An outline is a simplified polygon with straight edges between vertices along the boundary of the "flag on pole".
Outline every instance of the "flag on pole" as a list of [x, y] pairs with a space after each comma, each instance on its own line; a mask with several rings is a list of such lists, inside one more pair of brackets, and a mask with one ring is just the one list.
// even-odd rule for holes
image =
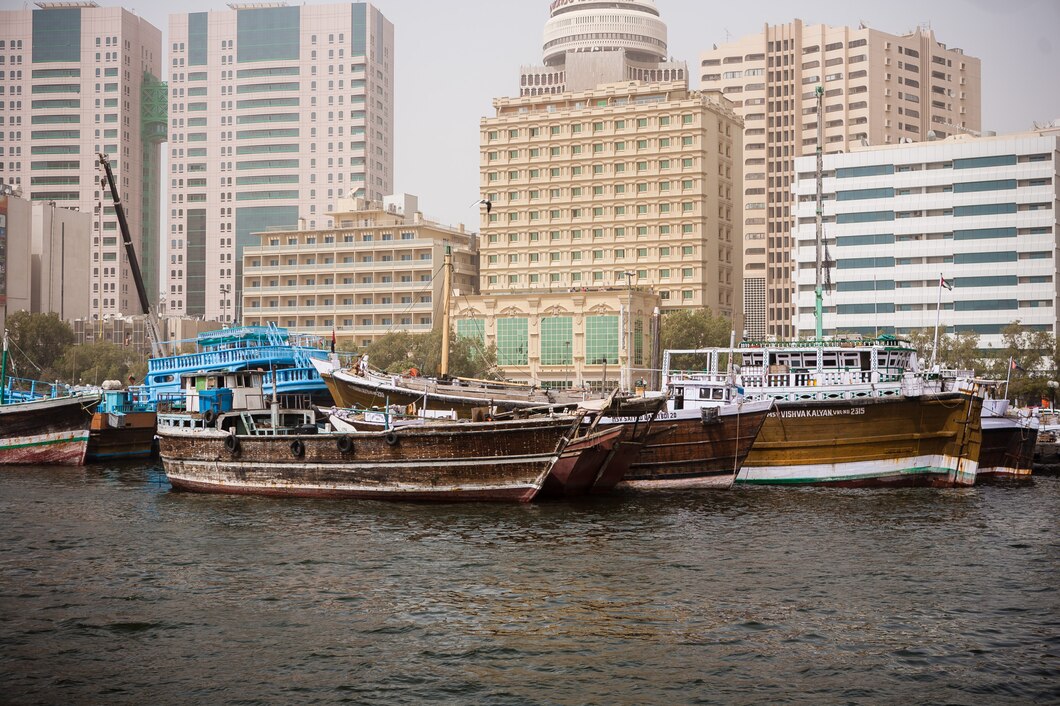
[[944, 287], [949, 290], [952, 290], [953, 287], [951, 282], [946, 281], [944, 277], [940, 273], [940, 281], [939, 283], [940, 287]]
[[1010, 369], [1015, 371], [1026, 372], [1015, 360], [1014, 358], [1010, 358]]
[[336, 342], [336, 333], [334, 328], [333, 328], [331, 340], [331, 353], [335, 354]]

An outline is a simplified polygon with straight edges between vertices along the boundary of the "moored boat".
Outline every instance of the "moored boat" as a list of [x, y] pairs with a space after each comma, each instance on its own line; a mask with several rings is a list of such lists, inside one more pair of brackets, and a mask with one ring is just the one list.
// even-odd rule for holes
[[[538, 495], [549, 473], [580, 426], [581, 415], [546, 416], [491, 422], [443, 422], [366, 432], [320, 431], [311, 410], [282, 407], [278, 401], [244, 394], [242, 407], [227, 404], [233, 396], [206, 394], [193, 388], [180, 411], [160, 412], [158, 431], [163, 468], [175, 489], [202, 492], [305, 497], [332, 497], [429, 501], [495, 501], [528, 502]], [[260, 390], [260, 376], [244, 373], [252, 378], [251, 386]]]
[[99, 394], [90, 392], [72, 393], [55, 384], [9, 377], [7, 373], [9, 345], [8, 332], [4, 330], [0, 363], [0, 465], [44, 464], [79, 465], [85, 462], [92, 411], [99, 401]]
[[[920, 373], [914, 349], [890, 337], [874, 341], [804, 342], [690, 351], [667, 351], [663, 375], [687, 405], [713, 397], [718, 389], [732, 384], [749, 399], [774, 399], [777, 407], [768, 416], [735, 481], [746, 484], [800, 484], [850, 486], [922, 485], [943, 487], [974, 484], [982, 439], [981, 413], [982, 397], [974, 391], [939, 392], [937, 383]], [[703, 370], [670, 372], [671, 355], [704, 355], [708, 361]]]
[[153, 453], [156, 423], [155, 405], [148, 400], [146, 390], [140, 387], [122, 388], [120, 381], [106, 381], [103, 386], [102, 397], [91, 418], [89, 443], [86, 457], [86, 461], [98, 461], [118, 459], [145, 458]]
[[328, 360], [310, 360], [329, 391], [337, 406], [347, 408], [369, 408], [388, 404], [428, 409], [453, 410], [459, 418], [471, 418], [474, 409], [489, 407], [501, 411], [552, 406], [572, 408], [593, 396], [588, 392], [581, 393], [543, 389], [535, 386], [502, 381], [400, 374], [385, 374], [368, 367], [356, 370], [338, 366]]
[[0, 404], [0, 464], [9, 465], [41, 464], [80, 465], [84, 463], [87, 451], [92, 410], [99, 400], [98, 394], [83, 394], [40, 397]]
[[773, 405], [771, 400], [740, 400], [727, 404], [698, 408], [669, 409], [659, 414], [654, 428], [647, 436], [639, 453], [630, 465], [618, 487], [642, 490], [676, 488], [728, 488], [732, 486]]
[[259, 370], [265, 373], [264, 383], [266, 392], [281, 394], [307, 394], [322, 403], [331, 403], [331, 395], [310, 361], [327, 359], [329, 353], [321, 338], [289, 333], [287, 329], [270, 326], [239, 326], [200, 333], [195, 340], [185, 343], [194, 351], [165, 356], [156, 356], [148, 359], [148, 372], [145, 382], [150, 401], [155, 402], [167, 395], [179, 392], [181, 376], [186, 373], [214, 370], [218, 371]]
[[976, 479], [1029, 477], [1032, 472], [1034, 453], [1038, 437], [1038, 419], [1012, 414], [1009, 410], [1008, 400], [989, 399], [984, 402], [982, 418], [982, 445]]

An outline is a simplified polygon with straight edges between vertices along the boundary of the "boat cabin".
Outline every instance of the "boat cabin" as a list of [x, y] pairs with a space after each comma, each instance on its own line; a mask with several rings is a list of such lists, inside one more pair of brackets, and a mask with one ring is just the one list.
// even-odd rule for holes
[[[731, 349], [668, 350], [664, 353], [663, 379], [674, 408], [715, 406], [736, 397], [787, 400], [860, 398], [923, 393], [925, 385], [915, 350], [897, 339], [880, 339], [872, 341], [828, 341], [821, 344], [801, 342], [749, 345]], [[675, 369], [671, 363], [692, 361], [699, 367], [687, 370]]]

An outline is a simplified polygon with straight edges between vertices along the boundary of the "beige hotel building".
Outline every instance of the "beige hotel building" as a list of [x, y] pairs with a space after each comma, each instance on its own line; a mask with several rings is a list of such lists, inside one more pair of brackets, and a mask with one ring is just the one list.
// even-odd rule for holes
[[684, 64], [666, 61], [666, 29], [652, 0], [628, 0], [606, 3], [585, 0], [553, 1], [543, 43], [545, 66], [522, 69], [519, 97], [494, 99], [495, 115], [481, 120], [480, 190], [492, 207], [483, 213], [479, 296], [456, 298], [453, 307], [458, 335], [474, 336], [496, 346], [499, 364], [507, 377], [551, 387], [633, 385], [637, 379], [651, 380], [657, 361], [659, 314], [669, 309], [709, 307], [716, 313], [738, 320], [740, 313], [741, 232], [739, 178], [741, 121], [720, 91], [689, 91]]
[[862, 26], [857, 28], [808, 25], [796, 20], [786, 24], [766, 26], [762, 32], [720, 45], [701, 55], [701, 88], [720, 91], [734, 102], [736, 112], [744, 119], [742, 170], [743, 222], [743, 294], [748, 338], [793, 336], [796, 311], [794, 244], [795, 214], [791, 192], [794, 158], [815, 153], [817, 129], [815, 89], [824, 87], [825, 153], [846, 152], [853, 146], [914, 142], [966, 132], [981, 130], [981, 61], [937, 41], [931, 28], [920, 28], [903, 35], [893, 35]]
[[358, 198], [340, 198], [335, 212], [327, 214], [335, 223], [331, 228], [270, 230], [254, 234], [261, 242], [243, 249], [243, 323], [247, 325], [277, 325], [327, 337], [334, 329], [338, 341], [364, 347], [394, 330], [426, 334], [442, 319], [443, 281], [442, 267], [446, 248], [451, 247], [454, 269], [452, 286], [463, 294], [477, 293], [477, 260], [475, 234], [466, 232], [462, 224], [453, 229], [424, 219], [414, 196], [404, 195], [377, 202]]
[[480, 297], [460, 299], [456, 304], [457, 333], [480, 336], [497, 346], [499, 363], [509, 377], [557, 387], [619, 381], [616, 366], [635, 379], [650, 376], [658, 309], [710, 306], [714, 312], [731, 317], [739, 313], [739, 201], [733, 182], [739, 151], [740, 122], [720, 95], [691, 92], [681, 83], [654, 84], [632, 83], [606, 85], [586, 92], [495, 100], [497, 116], [482, 120], [481, 189], [493, 206], [484, 223], [480, 251]]

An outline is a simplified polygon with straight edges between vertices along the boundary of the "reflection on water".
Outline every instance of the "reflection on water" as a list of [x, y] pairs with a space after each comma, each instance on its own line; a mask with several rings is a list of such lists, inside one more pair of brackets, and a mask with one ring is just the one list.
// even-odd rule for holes
[[321, 701], [544, 703], [626, 703], [712, 701], [894, 701], [1003, 702], [1054, 698], [1058, 676], [1056, 521], [1060, 484], [1056, 478], [955, 490], [835, 490], [752, 488], [689, 494], [629, 495], [543, 505], [405, 505], [358, 501], [281, 500], [172, 493], [157, 466], [115, 465], [73, 469], [47, 467], [0, 470], [0, 614], [6, 638], [0, 642], [0, 671], [8, 699], [34, 702], [264, 702]]

